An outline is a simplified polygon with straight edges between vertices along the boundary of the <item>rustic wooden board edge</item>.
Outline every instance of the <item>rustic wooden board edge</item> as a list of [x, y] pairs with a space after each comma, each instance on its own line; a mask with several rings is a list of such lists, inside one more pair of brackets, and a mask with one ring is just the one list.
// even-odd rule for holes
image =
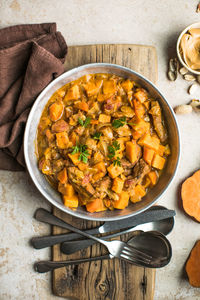
[[[119, 46], [123, 47], [127, 47], [128, 49], [132, 47], [133, 48], [138, 49], [138, 48], [147, 50], [148, 48], [151, 52], [151, 59], [153, 59], [153, 63], [155, 67], [155, 72], [154, 74], [155, 76], [153, 80], [150, 78], [147, 79], [151, 80], [155, 85], [158, 79], [158, 61], [156, 49], [154, 46], [150, 45], [132, 44], [122, 43], [124, 44], [116, 44], [112, 43], [114, 44], [95, 44], [77, 45], [72, 45], [68, 46], [68, 54], [69, 54], [72, 49], [75, 50], [75, 49], [86, 48], [90, 49], [92, 51], [93, 48], [104, 47], [116, 47], [118, 48]], [[92, 63], [93, 62], [88, 62], [80, 64], [77, 65], [69, 68], [67, 68], [68, 60], [68, 55], [67, 56], [64, 65], [66, 71], [78, 66], [90, 63]], [[123, 63], [118, 65], [122, 65], [123, 67]], [[108, 61], [102, 61], [105, 62], [110, 62]], [[136, 71], [139, 73], [142, 73], [140, 72]], [[132, 69], [134, 70], [135, 69], [131, 68]]]

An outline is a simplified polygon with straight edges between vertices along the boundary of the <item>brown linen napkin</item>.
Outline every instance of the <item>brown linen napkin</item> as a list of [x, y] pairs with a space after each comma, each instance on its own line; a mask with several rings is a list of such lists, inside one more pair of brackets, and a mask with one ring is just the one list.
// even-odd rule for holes
[[0, 32], [0, 169], [16, 171], [25, 170], [25, 165], [23, 151], [23, 135], [26, 122], [30, 109], [40, 92], [56, 77], [64, 72], [64, 68], [63, 64], [67, 53], [67, 45], [61, 33], [56, 31], [56, 23], [42, 24], [19, 25], [1, 29]]

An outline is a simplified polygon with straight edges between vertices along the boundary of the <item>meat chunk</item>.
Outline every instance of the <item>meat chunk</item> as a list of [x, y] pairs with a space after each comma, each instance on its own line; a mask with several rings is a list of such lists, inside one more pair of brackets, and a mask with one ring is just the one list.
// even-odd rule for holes
[[125, 180], [124, 184], [124, 188], [130, 195], [133, 190], [134, 192], [134, 187], [135, 187], [137, 183], [137, 179], [133, 178], [133, 176], [130, 176]]
[[103, 179], [95, 183], [94, 184], [95, 188], [96, 188], [100, 191], [105, 191], [110, 188], [111, 188], [111, 182], [112, 182], [110, 177], [109, 176], [105, 176]]
[[144, 177], [150, 170], [150, 166], [142, 159], [140, 159], [138, 163], [134, 167], [132, 176], [130, 176], [126, 179], [124, 184], [124, 188], [130, 195], [131, 196], [133, 195], [135, 186], [140, 182], [141, 182]]
[[158, 101], [152, 101], [151, 104], [151, 110], [148, 112], [152, 115], [154, 128], [160, 139], [162, 143], [166, 142], [167, 138], [167, 133], [164, 127], [162, 120], [161, 109], [159, 104]]
[[146, 174], [150, 172], [151, 167], [142, 159], [140, 159], [138, 163], [135, 166], [133, 170], [133, 176], [136, 180], [137, 178], [137, 182], [142, 180]]
[[122, 158], [121, 161], [121, 166], [125, 169], [130, 169], [134, 167], [135, 165], [135, 163], [132, 163], [125, 158]]
[[95, 197], [104, 198], [107, 196], [115, 201], [119, 200], [119, 196], [114, 192], [111, 190], [112, 182], [111, 178], [109, 176], [105, 176], [102, 180], [100, 180], [94, 184], [96, 190], [95, 195]]
[[60, 120], [59, 120], [52, 125], [51, 129], [53, 133], [58, 133], [66, 131], [68, 132], [70, 127], [69, 126], [67, 122], [66, 122], [62, 119]]
[[68, 175], [69, 181], [77, 192], [82, 196], [85, 198], [88, 198], [94, 195], [95, 191], [95, 190], [92, 185], [88, 182], [86, 183], [84, 179], [85, 179], [85, 177], [82, 171], [75, 167], [69, 167], [68, 170]]

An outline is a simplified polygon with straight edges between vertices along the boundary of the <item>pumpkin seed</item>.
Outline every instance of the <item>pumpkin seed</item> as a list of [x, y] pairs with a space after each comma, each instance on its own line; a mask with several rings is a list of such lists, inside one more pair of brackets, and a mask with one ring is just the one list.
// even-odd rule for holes
[[182, 77], [186, 80], [189, 81], [195, 81], [196, 80], [195, 76], [194, 76], [190, 74], [186, 74]]
[[168, 77], [170, 81], [175, 81], [177, 77], [174, 72], [170, 71], [168, 71]]
[[180, 105], [176, 107], [175, 108], [174, 110], [176, 114], [188, 114], [192, 112], [192, 106], [190, 105]]
[[179, 73], [182, 75], [184, 75], [188, 73], [188, 70], [184, 67], [183, 67], [179, 69]]
[[188, 92], [190, 95], [196, 94], [195, 93], [198, 88], [198, 85], [197, 84], [193, 84], [189, 87]]
[[192, 107], [194, 111], [199, 112], [200, 112], [200, 100], [194, 99], [192, 100], [191, 100], [190, 104]]

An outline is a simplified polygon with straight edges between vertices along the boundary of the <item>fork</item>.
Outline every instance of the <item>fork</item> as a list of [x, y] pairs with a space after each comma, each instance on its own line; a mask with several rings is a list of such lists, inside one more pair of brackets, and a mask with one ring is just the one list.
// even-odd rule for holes
[[152, 257], [153, 256], [148, 255], [145, 253], [131, 246], [124, 242], [118, 240], [108, 241], [103, 240], [97, 237], [83, 231], [75, 227], [68, 223], [65, 223], [65, 228], [82, 235], [90, 239], [92, 239], [104, 245], [108, 250], [111, 255], [118, 258], [134, 263], [135, 259], [139, 261], [144, 261], [147, 263], [151, 261]]

